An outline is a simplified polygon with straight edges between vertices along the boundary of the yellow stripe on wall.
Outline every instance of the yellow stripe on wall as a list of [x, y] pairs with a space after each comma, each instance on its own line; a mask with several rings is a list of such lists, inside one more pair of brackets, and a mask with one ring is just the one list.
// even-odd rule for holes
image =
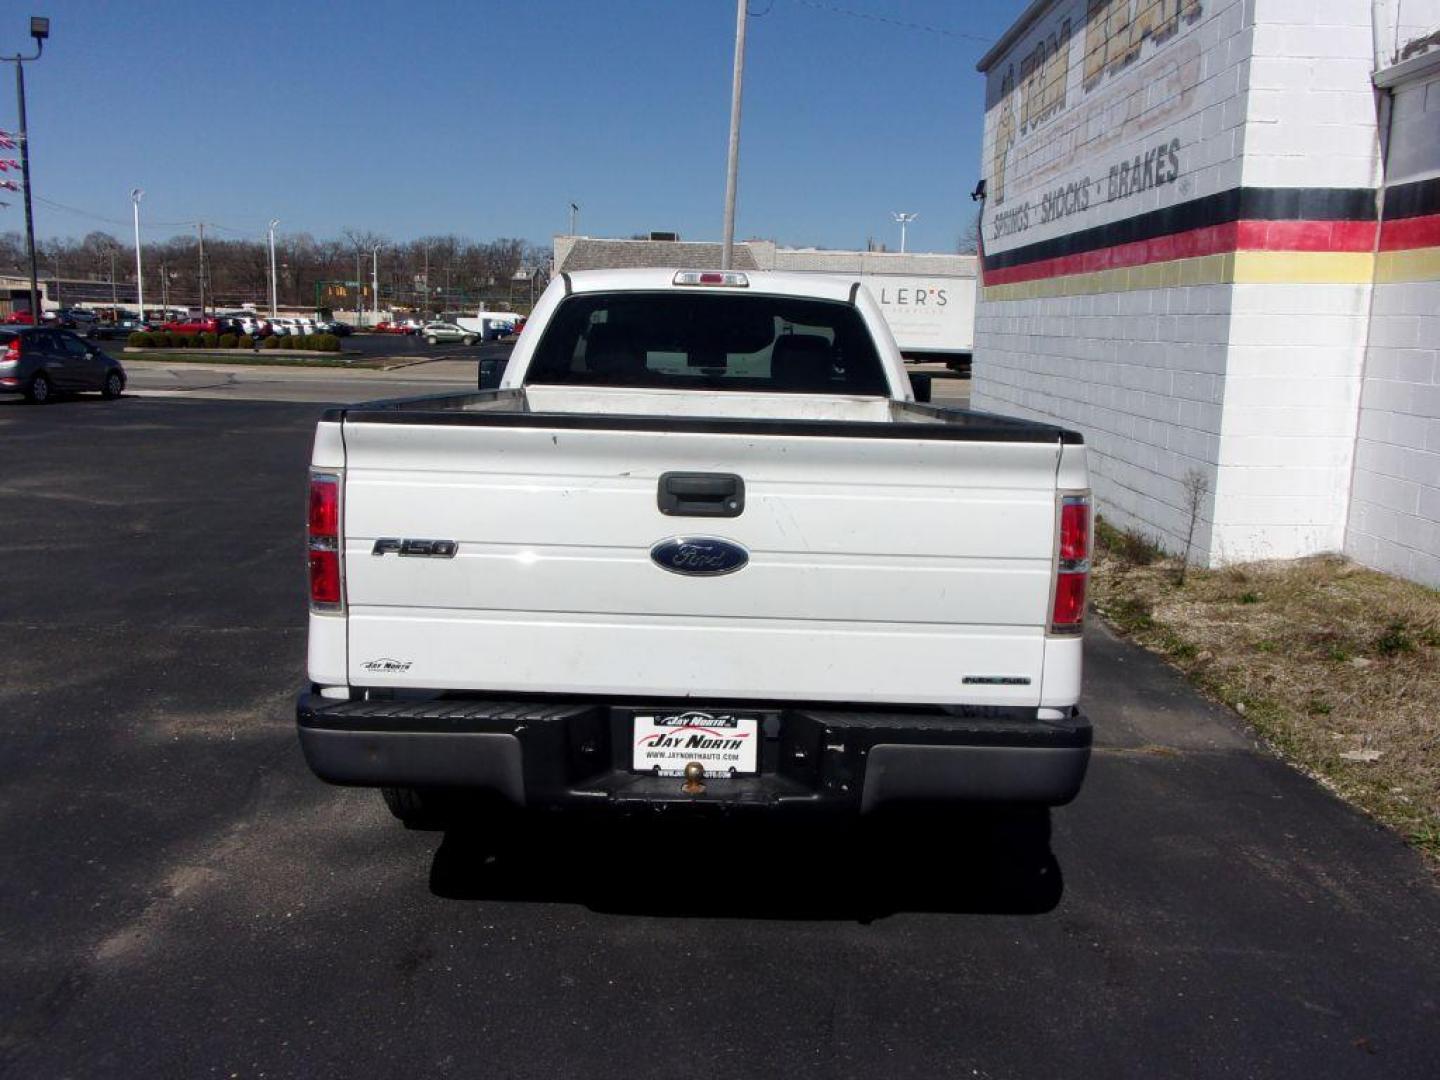
[[1372, 252], [1236, 251], [1233, 284], [1367, 284], [1373, 281], [1375, 258]]
[[1387, 283], [1440, 280], [1440, 247], [1427, 247], [1412, 249], [1380, 252], [1377, 258], [1375, 277], [1376, 283]]
[[1369, 252], [1242, 251], [1173, 260], [1133, 267], [984, 287], [983, 298], [988, 301], [1007, 301], [1161, 288], [1220, 284], [1330, 284], [1369, 283], [1373, 280], [1428, 280], [1440, 278], [1440, 247], [1413, 251], [1384, 253], [1380, 256], [1381, 274], [1388, 272], [1396, 276], [1377, 276], [1376, 256]]

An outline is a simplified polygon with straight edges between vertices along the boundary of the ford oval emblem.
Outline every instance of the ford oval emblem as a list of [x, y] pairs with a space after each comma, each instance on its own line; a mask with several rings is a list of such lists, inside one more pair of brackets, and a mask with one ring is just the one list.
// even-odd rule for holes
[[674, 573], [693, 576], [715, 576], [728, 574], [742, 569], [748, 562], [748, 552], [738, 544], [717, 537], [675, 537], [659, 542], [651, 548], [650, 557], [661, 568]]

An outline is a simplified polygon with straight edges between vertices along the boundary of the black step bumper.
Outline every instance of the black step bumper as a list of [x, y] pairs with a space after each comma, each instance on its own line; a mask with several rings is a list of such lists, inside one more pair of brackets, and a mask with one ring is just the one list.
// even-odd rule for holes
[[758, 776], [707, 779], [701, 792], [685, 792], [682, 780], [630, 771], [632, 708], [608, 704], [449, 698], [421, 701], [336, 701], [305, 693], [296, 705], [299, 736], [307, 762], [320, 778], [340, 785], [457, 788], [491, 792], [522, 806], [598, 805], [619, 808], [681, 804], [713, 808], [834, 809], [864, 812], [895, 802], [1001, 802], [1058, 805], [1072, 800], [1083, 782], [1091, 749], [1091, 724], [1077, 709], [1061, 720], [1040, 720], [1032, 710], [977, 710], [969, 716], [944, 712], [781, 707], [755, 710], [767, 713]]

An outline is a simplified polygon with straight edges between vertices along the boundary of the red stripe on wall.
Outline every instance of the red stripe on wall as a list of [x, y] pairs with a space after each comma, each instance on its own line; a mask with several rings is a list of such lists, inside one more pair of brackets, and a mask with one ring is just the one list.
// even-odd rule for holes
[[[1371, 221], [1242, 220], [1035, 262], [1014, 267], [983, 270], [983, 285], [1001, 285], [1232, 252], [1236, 250], [1350, 252], [1374, 250], [1377, 224]], [[1440, 229], [1440, 215], [1434, 217]]]
[[1403, 250], [1423, 247], [1440, 246], [1440, 213], [1409, 218], [1387, 220], [1382, 224], [1379, 246], [1381, 250]]

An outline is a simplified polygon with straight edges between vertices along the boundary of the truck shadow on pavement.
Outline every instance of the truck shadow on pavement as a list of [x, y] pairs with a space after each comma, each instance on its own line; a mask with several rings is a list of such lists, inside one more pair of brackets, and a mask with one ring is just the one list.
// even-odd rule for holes
[[904, 912], [1008, 914], [1041, 914], [1056, 908], [1063, 892], [1063, 875], [1050, 847], [1050, 818], [1047, 810], [911, 808], [857, 823], [773, 822], [680, 816], [622, 818], [570, 815], [509, 821], [484, 816], [456, 822], [448, 830], [433, 859], [429, 886], [435, 895], [454, 900], [576, 903], [603, 914], [869, 921]]

